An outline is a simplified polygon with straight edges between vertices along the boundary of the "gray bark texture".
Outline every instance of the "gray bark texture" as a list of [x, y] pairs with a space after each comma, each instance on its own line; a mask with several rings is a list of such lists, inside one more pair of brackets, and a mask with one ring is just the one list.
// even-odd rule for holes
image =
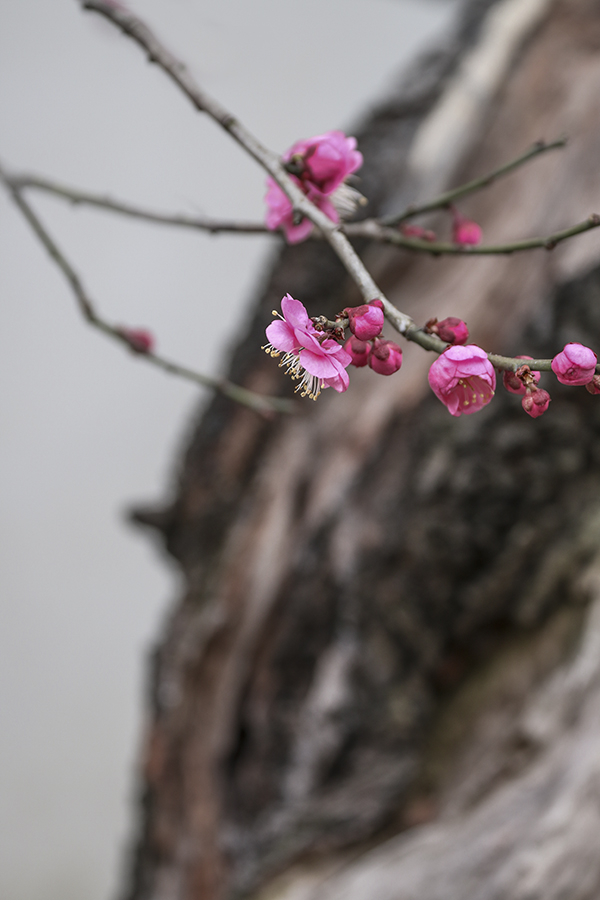
[[[154, 661], [138, 840], [128, 900], [591, 900], [600, 897], [600, 399], [543, 376], [553, 399], [549, 412], [533, 421], [500, 385], [492, 404], [476, 415], [454, 419], [432, 394], [425, 378], [432, 356], [410, 344], [400, 373], [388, 378], [353, 369], [349, 392], [298, 402], [298, 415], [267, 421], [219, 396], [212, 401], [195, 430], [182, 462], [176, 495], [163, 511], [138, 511], [137, 519], [160, 530], [186, 584], [171, 612]], [[455, 35], [406, 74], [402, 86], [355, 131], [365, 158], [361, 189], [370, 200], [366, 214], [382, 214], [493, 169], [541, 138], [570, 137], [568, 150], [548, 154], [461, 204], [461, 210], [481, 224], [488, 243], [548, 234], [600, 211], [600, 8], [599, 0], [477, 0], [466, 3]], [[573, 339], [600, 350], [600, 244], [596, 231], [556, 248], [507, 257], [432, 258], [365, 243], [357, 247], [389, 298], [419, 322], [454, 314], [467, 319], [473, 341], [495, 352], [549, 357]], [[247, 333], [232, 356], [232, 379], [263, 392], [290, 395], [293, 385], [260, 349], [271, 314], [287, 291], [304, 302], [311, 315], [331, 315], [360, 298], [328, 246], [309, 242], [281, 250], [253, 308]], [[443, 216], [428, 223], [443, 230]]]

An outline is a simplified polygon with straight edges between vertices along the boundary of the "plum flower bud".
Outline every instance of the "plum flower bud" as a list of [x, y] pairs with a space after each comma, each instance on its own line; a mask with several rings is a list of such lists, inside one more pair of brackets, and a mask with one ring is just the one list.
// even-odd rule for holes
[[368, 341], [378, 336], [383, 328], [384, 316], [381, 301], [375, 300], [368, 304], [364, 304], [353, 308], [347, 308], [343, 311], [349, 320], [349, 327], [354, 336], [363, 341]]
[[535, 387], [533, 390], [528, 390], [522, 400], [522, 406], [525, 412], [533, 418], [541, 416], [548, 408], [551, 398], [547, 391]]
[[356, 367], [362, 367], [367, 366], [369, 354], [371, 348], [368, 342], [363, 341], [354, 336], [352, 336], [344, 343], [343, 348], [351, 357], [351, 362], [350, 364]]
[[469, 332], [466, 323], [461, 319], [454, 317], [448, 317], [436, 324], [432, 329], [437, 333], [441, 340], [454, 345], [462, 345], [467, 343], [469, 336]]
[[153, 334], [148, 330], [141, 328], [133, 328], [121, 327], [118, 330], [134, 352], [142, 354], [152, 352], [155, 346], [155, 339]]
[[484, 350], [476, 345], [457, 345], [447, 348], [431, 366], [428, 377], [430, 386], [438, 398], [448, 409], [453, 416], [475, 413], [490, 402], [494, 394], [496, 383], [495, 371]]
[[452, 230], [452, 239], [455, 244], [462, 245], [476, 245], [481, 242], [482, 234], [482, 230], [479, 224], [462, 216], [458, 211], [452, 210], [453, 219]]
[[381, 375], [391, 375], [400, 369], [402, 364], [402, 351], [400, 347], [392, 341], [381, 339], [375, 339], [371, 352], [368, 359], [368, 363], [372, 370]]
[[420, 226], [401, 223], [400, 230], [403, 236], [410, 238], [415, 238], [431, 242], [435, 242], [437, 239], [435, 232], [429, 229], [426, 229]]
[[600, 375], [594, 375], [593, 379], [585, 385], [587, 391], [591, 394], [600, 394]]
[[567, 385], [585, 385], [593, 379], [597, 362], [597, 356], [592, 350], [576, 342], [567, 343], [563, 350], [553, 358], [551, 365], [552, 370], [560, 382]]
[[[526, 387], [523, 381], [516, 372], [504, 371], [503, 374], [503, 382], [504, 386], [509, 392], [520, 395], [524, 395], [526, 392]], [[529, 370], [529, 375], [535, 383], [539, 382], [541, 374], [539, 371], [533, 371]], [[526, 356], [518, 356], [517, 359], [527, 360], [532, 359], [532, 357]]]

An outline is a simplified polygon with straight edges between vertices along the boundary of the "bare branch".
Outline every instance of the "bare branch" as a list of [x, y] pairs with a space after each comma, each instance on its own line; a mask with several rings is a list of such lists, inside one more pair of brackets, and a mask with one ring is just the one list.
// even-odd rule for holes
[[[91, 325], [129, 349], [133, 349], [131, 342], [122, 326], [110, 324], [98, 314], [78, 275], [32, 208], [23, 196], [22, 192], [0, 166], [0, 179], [6, 187], [13, 200], [50, 256], [59, 268], [70, 285], [82, 316]], [[227, 380], [210, 377], [151, 352], [137, 353], [142, 358], [165, 371], [219, 392], [233, 400], [263, 415], [269, 416], [276, 412], [293, 412], [293, 404], [286, 399], [264, 396], [237, 385]]]
[[512, 161], [499, 167], [486, 175], [446, 192], [431, 200], [419, 205], [411, 204], [401, 213], [380, 219], [382, 225], [396, 225], [418, 215], [446, 207], [458, 199], [488, 186], [501, 177], [510, 173], [532, 159], [543, 153], [556, 149], [564, 148], [567, 143], [567, 137], [562, 137], [552, 142], [538, 141], [526, 152]]
[[553, 250], [559, 243], [572, 237], [600, 226], [600, 214], [591, 214], [584, 222], [542, 238], [534, 238], [516, 242], [497, 245], [462, 245], [446, 242], [434, 242], [413, 238], [409, 238], [392, 228], [379, 225], [373, 220], [344, 225], [344, 233], [352, 237], [363, 237], [398, 246], [408, 250], [428, 253], [434, 256], [445, 255], [496, 255], [507, 254], [539, 248]]
[[141, 208], [127, 202], [84, 191], [31, 174], [11, 176], [8, 179], [12, 185], [18, 188], [39, 190], [61, 198], [75, 205], [87, 205], [135, 218], [159, 224], [196, 229], [214, 234], [223, 232], [257, 234], [270, 233], [263, 223], [216, 219], [208, 217], [192, 216], [185, 214], [165, 214]]

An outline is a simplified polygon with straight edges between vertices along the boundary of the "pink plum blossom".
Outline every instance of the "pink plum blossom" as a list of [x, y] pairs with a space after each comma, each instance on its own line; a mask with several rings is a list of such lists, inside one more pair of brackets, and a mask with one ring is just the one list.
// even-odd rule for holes
[[369, 355], [371, 348], [368, 342], [361, 340], [354, 336], [352, 336], [344, 343], [343, 348], [351, 357], [351, 364], [355, 367], [363, 367], [367, 365]]
[[286, 366], [286, 374], [301, 382], [295, 389], [303, 395], [315, 400], [324, 388], [331, 387], [338, 392], [343, 392], [348, 389], [349, 379], [346, 369], [351, 361], [351, 357], [338, 342], [317, 332], [303, 304], [286, 293], [281, 303], [283, 316], [269, 325], [265, 331], [269, 342], [264, 348], [273, 357], [283, 356], [279, 366]]
[[128, 343], [131, 349], [138, 353], [148, 353], [152, 352], [155, 346], [155, 340], [154, 336], [149, 330], [142, 328], [130, 328], [123, 326], [118, 329], [119, 332]]
[[[284, 163], [297, 165], [298, 173], [290, 176], [314, 204], [336, 223], [340, 220], [340, 212], [352, 212], [358, 192], [345, 185], [346, 178], [360, 167], [363, 161], [362, 154], [356, 150], [356, 138], [346, 136], [342, 131], [331, 131], [296, 143], [283, 155]], [[305, 239], [313, 228], [313, 224], [306, 219], [294, 224], [293, 208], [291, 202], [273, 179], [268, 177], [265, 201], [267, 205], [266, 224], [270, 231], [282, 227], [289, 243], [295, 243]]]
[[473, 344], [464, 346], [454, 345], [445, 350], [431, 366], [428, 377], [432, 390], [453, 416], [474, 413], [490, 402], [494, 394], [496, 383], [495, 371], [484, 350]]
[[565, 345], [562, 351], [553, 358], [551, 365], [552, 370], [560, 382], [567, 385], [585, 385], [593, 379], [597, 362], [597, 356], [592, 350], [576, 342], [572, 342]]
[[455, 244], [462, 245], [476, 245], [481, 242], [482, 234], [482, 230], [479, 224], [462, 216], [458, 211], [453, 209], [452, 239]]
[[[526, 386], [524, 382], [515, 372], [509, 371], [503, 371], [503, 385], [509, 392], [520, 395], [524, 395], [526, 392]], [[530, 371], [530, 375], [533, 379], [535, 383], [539, 382], [541, 374], [539, 371]], [[516, 359], [531, 360], [533, 357], [520, 355]]]
[[541, 416], [548, 408], [551, 398], [548, 392], [543, 389], [535, 388], [532, 390], [528, 390], [522, 400], [522, 406], [525, 412], [533, 418]]
[[378, 338], [374, 340], [372, 349], [368, 359], [368, 363], [372, 370], [381, 375], [391, 375], [400, 369], [402, 364], [402, 350], [398, 345], [391, 341]]
[[468, 327], [464, 321], [455, 317], [447, 317], [436, 324], [433, 329], [438, 335], [440, 339], [448, 343], [457, 345], [464, 344], [468, 341], [469, 335]]
[[343, 311], [349, 320], [349, 327], [354, 336], [363, 341], [368, 341], [378, 336], [381, 332], [384, 322], [383, 303], [379, 300], [375, 300], [370, 303], [351, 308], [347, 308]]

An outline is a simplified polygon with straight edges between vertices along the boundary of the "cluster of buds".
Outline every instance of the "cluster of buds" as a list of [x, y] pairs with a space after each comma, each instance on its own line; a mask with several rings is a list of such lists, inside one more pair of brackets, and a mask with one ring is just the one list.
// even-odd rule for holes
[[[548, 392], [537, 386], [541, 373], [537, 371], [532, 371], [527, 364], [523, 364], [515, 371], [504, 371], [503, 376], [503, 385], [511, 393], [522, 396], [522, 406], [525, 412], [533, 418], [541, 416], [548, 408], [551, 398]], [[528, 356], [519, 356], [518, 359], [533, 359]]]
[[351, 308], [346, 308], [342, 314], [348, 319], [348, 326], [353, 335], [344, 343], [344, 348], [351, 357], [351, 365], [360, 368], [368, 365], [375, 373], [383, 375], [390, 375], [398, 371], [402, 364], [402, 350], [398, 345], [391, 341], [380, 337], [384, 322], [383, 305], [381, 300], [376, 299], [367, 304]]

